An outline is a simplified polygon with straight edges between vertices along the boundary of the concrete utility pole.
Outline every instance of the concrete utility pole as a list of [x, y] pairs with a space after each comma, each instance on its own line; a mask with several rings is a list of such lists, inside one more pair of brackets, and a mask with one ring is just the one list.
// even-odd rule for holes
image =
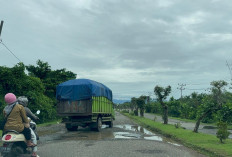
[[229, 64], [226, 60], [226, 64], [230, 72], [231, 79], [232, 81], [232, 64]]
[[181, 100], [182, 98], [182, 91], [186, 89], [183, 87], [187, 85], [185, 84], [179, 84], [178, 82], [178, 85], [181, 86], [176, 89], [180, 89], [181, 93]]
[[1, 21], [0, 30], [0, 36], [1, 38], [1, 34], [4, 21]]

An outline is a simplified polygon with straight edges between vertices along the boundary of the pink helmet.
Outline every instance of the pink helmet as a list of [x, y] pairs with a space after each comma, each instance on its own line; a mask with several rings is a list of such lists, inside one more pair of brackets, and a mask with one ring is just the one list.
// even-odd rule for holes
[[11, 104], [17, 101], [16, 96], [12, 93], [7, 93], [5, 96], [5, 101], [7, 104]]

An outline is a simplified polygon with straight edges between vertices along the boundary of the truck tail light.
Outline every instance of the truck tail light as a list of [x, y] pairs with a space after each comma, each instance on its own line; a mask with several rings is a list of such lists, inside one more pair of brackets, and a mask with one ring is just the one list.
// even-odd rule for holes
[[6, 135], [5, 138], [5, 140], [9, 140], [13, 137], [10, 135]]

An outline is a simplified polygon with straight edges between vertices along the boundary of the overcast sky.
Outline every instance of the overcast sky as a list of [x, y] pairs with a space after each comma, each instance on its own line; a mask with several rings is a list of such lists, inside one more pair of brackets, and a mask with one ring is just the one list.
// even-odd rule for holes
[[[113, 92], [114, 99], [128, 99], [142, 95], [153, 94], [154, 87], [158, 85], [166, 87], [171, 84], [172, 90], [172, 95], [176, 98], [180, 98], [180, 92], [178, 84], [186, 84], [183, 95], [188, 95], [195, 91], [202, 94], [210, 85], [210, 81], [221, 80], [230, 81], [231, 77], [229, 69], [226, 65], [226, 60], [230, 65], [232, 62], [232, 4], [230, 0], [111, 0], [8, 0], [10, 1], [0, 0], [0, 20], [4, 20], [4, 24], [1, 37], [4, 44], [26, 65], [32, 64], [35, 65], [38, 59], [49, 63], [53, 70], [58, 69], [65, 68], [77, 74], [77, 78], [88, 78], [102, 83], [109, 87]], [[19, 61], [0, 43], [0, 66], [12, 67]]]

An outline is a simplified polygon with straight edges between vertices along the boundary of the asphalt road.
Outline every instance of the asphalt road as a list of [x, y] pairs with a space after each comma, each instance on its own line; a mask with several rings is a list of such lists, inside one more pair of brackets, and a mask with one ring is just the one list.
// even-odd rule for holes
[[78, 131], [72, 132], [67, 132], [63, 124], [51, 125], [52, 126], [42, 127], [38, 128], [38, 133], [40, 134], [40, 138], [38, 146], [38, 155], [41, 157], [142, 157], [204, 157], [204, 156], [177, 143], [147, 130], [139, 126], [135, 123], [126, 117], [116, 112], [116, 119], [114, 122], [114, 128], [108, 128], [108, 126], [103, 126], [102, 131], [100, 132], [91, 131], [89, 128], [79, 128]]

